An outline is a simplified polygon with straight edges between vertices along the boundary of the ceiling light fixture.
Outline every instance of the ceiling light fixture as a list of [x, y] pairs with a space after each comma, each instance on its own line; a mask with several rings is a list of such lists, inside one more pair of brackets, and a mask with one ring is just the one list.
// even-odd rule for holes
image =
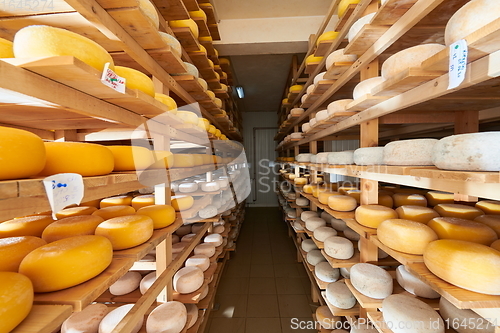
[[244, 90], [242, 86], [236, 86], [235, 88], [238, 96], [240, 99], [244, 98]]

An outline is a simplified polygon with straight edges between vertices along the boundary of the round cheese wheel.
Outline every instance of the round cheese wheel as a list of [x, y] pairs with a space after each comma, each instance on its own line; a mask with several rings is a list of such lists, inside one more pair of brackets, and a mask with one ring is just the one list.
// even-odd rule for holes
[[173, 36], [169, 34], [159, 31], [160, 36], [163, 41], [171, 48], [174, 54], [181, 58], [182, 54], [182, 48], [180, 42]]
[[206, 219], [211, 218], [217, 215], [218, 211], [217, 207], [216, 207], [213, 205], [209, 205], [199, 210], [198, 214], [201, 219]]
[[360, 237], [360, 235], [356, 232], [350, 228], [348, 226], [343, 232], [345, 237], [350, 240], [355, 241], [359, 241]]
[[109, 311], [107, 305], [98, 303], [94, 303], [87, 306], [80, 312], [75, 312], [69, 317], [64, 321], [61, 327], [61, 333], [98, 332], [99, 324]]
[[353, 164], [353, 157], [354, 151], [350, 150], [352, 151], [346, 151], [329, 153], [328, 156], [328, 163], [331, 164], [342, 165], [346, 165]]
[[98, 225], [104, 221], [103, 217], [92, 215], [83, 215], [79, 216], [74, 216], [61, 219], [52, 223], [43, 230], [42, 237], [48, 243], [61, 239], [69, 237], [84, 235], [93, 235], [95, 232]]
[[173, 208], [177, 211], [182, 211], [190, 209], [194, 204], [194, 199], [192, 196], [186, 195], [177, 195], [171, 197], [171, 204]]
[[434, 208], [441, 216], [446, 217], [455, 217], [459, 218], [472, 220], [481, 215], [485, 215], [483, 211], [477, 208], [471, 206], [460, 204], [437, 204]]
[[214, 245], [216, 247], [222, 245], [223, 239], [223, 238], [220, 234], [214, 233], [206, 236], [205, 235], [204, 241], [205, 243], [209, 243]]
[[399, 294], [391, 295], [384, 299], [382, 303], [383, 312], [382, 312], [384, 321], [389, 325], [394, 333], [445, 333], [445, 326], [443, 320], [435, 310], [431, 306], [416, 298], [411, 296]]
[[383, 299], [392, 294], [393, 288], [393, 280], [391, 276], [387, 271], [380, 267], [372, 264], [364, 263], [358, 263], [351, 267], [350, 274], [350, 280], [354, 288], [362, 294], [368, 297], [378, 299]]
[[348, 35], [348, 41], [351, 42], [356, 36], [363, 28], [363, 27], [371, 22], [376, 13], [372, 13], [367, 15], [366, 15], [357, 20], [351, 27], [349, 30]]
[[297, 154], [299, 155], [295, 156], [295, 160], [298, 162], [310, 162], [310, 158], [313, 154], [306, 153], [304, 154]]
[[[306, 94], [304, 94], [301, 98], [301, 102], [302, 104], [305, 103], [305, 102], [307, 99], [309, 95], [307, 92]], [[314, 87], [313, 84], [312, 86]]]
[[338, 236], [331, 236], [324, 241], [324, 250], [326, 254], [336, 259], [346, 260], [351, 258], [354, 254], [354, 247], [352, 242], [346, 238]]
[[307, 178], [298, 177], [294, 179], [294, 184], [299, 185], [303, 185], [307, 184]]
[[440, 216], [434, 209], [427, 207], [423, 207], [419, 205], [402, 205], [396, 209], [396, 214], [397, 212], [399, 218], [409, 220], [426, 224], [432, 219]]
[[294, 108], [290, 110], [290, 114], [295, 115], [302, 115], [300, 114], [304, 113], [304, 109], [302, 108]]
[[[108, 313], [102, 320], [99, 325], [99, 333], [111, 333], [120, 322], [128, 313], [132, 308], [135, 304], [127, 304], [118, 307]], [[144, 318], [141, 317], [135, 326], [131, 331], [133, 333], [138, 333], [142, 326]]]
[[341, 267], [340, 270], [341, 276], [345, 278], [345, 279], [349, 279], [350, 277], [350, 268], [346, 267]]
[[379, 192], [378, 199], [378, 204], [386, 207], [391, 208], [394, 206], [393, 201], [392, 195], [386, 194], [380, 194]]
[[160, 229], [168, 226], [174, 223], [176, 219], [175, 209], [169, 205], [149, 205], [151, 206], [142, 207], [137, 210], [136, 214], [150, 217], [153, 221], [153, 229]]
[[398, 283], [402, 287], [408, 292], [419, 297], [422, 297], [432, 299], [440, 298], [440, 294], [435, 291], [428, 285], [417, 277], [412, 274], [406, 269], [404, 265], [399, 265], [396, 270], [396, 278]]
[[223, 225], [218, 225], [220, 226], [215, 226], [213, 229], [213, 233], [215, 233], [220, 234], [224, 232], [225, 228]]
[[148, 316], [146, 323], [146, 333], [180, 333], [186, 325], [188, 319], [186, 306], [182, 303], [175, 301], [169, 301], [156, 307]]
[[306, 90], [306, 94], [305, 95], [311, 94], [314, 90], [316, 88], [314, 84], [312, 84], [308, 86]]
[[113, 206], [120, 206], [124, 205], [127, 206], [131, 206], [132, 200], [132, 196], [126, 195], [118, 195], [120, 196], [115, 196], [102, 199], [99, 204], [99, 207], [102, 208]]
[[391, 56], [384, 62], [381, 68], [381, 74], [386, 80], [405, 70], [412, 67], [419, 67], [423, 61], [438, 53], [446, 48], [444, 45], [432, 43], [433, 44], [427, 44], [419, 45], [402, 50]]
[[321, 262], [325, 262], [326, 260], [322, 254], [320, 250], [312, 250], [308, 252], [307, 251], [306, 259], [308, 263], [314, 266], [320, 263]]
[[394, 206], [399, 207], [399, 206], [408, 205], [427, 207], [427, 200], [424, 196], [420, 194], [400, 193], [394, 193], [393, 198]]
[[188, 224], [187, 225], [183, 225], [179, 227], [176, 231], [176, 234], [180, 237], [181, 237], [188, 234], [192, 233], [192, 225]]
[[198, 184], [193, 182], [189, 182], [191, 183], [183, 183], [179, 184], [179, 192], [184, 193], [190, 193], [194, 192], [198, 190]]
[[16, 272], [0, 272], [0, 307], [2, 310], [0, 313], [0, 319], [2, 332], [10, 332], [27, 317], [31, 310], [33, 304], [34, 292], [32, 283], [29, 278]]
[[357, 202], [355, 198], [345, 195], [333, 195], [328, 198], [328, 206], [333, 210], [346, 212], [355, 210], [357, 206]]
[[451, 193], [436, 191], [429, 191], [425, 193], [425, 195], [427, 199], [428, 205], [433, 207], [441, 203], [452, 204], [454, 203], [454, 195], [455, 194]]
[[356, 299], [345, 283], [341, 280], [328, 284], [325, 293], [326, 293], [326, 297], [329, 303], [338, 308], [343, 309], [350, 309], [354, 307], [357, 303]]
[[96, 212], [97, 208], [92, 206], [77, 206], [79, 207], [74, 207], [66, 208], [56, 213], [56, 216], [58, 220], [68, 217], [83, 215], [91, 215], [95, 210]]
[[348, 105], [354, 101], [351, 99], [340, 99], [342, 100], [337, 100], [330, 103], [327, 107], [328, 112], [329, 116], [333, 116], [337, 113], [341, 112], [345, 112]]
[[102, 208], [92, 213], [92, 215], [98, 216], [103, 218], [105, 220], [118, 217], [132, 215], [136, 213], [136, 211], [133, 207], [124, 205], [119, 205], [115, 206], [111, 206]]
[[175, 254], [181, 253], [187, 245], [187, 242], [177, 242], [179, 243], [172, 244], [172, 253]]
[[46, 244], [46, 241], [38, 237], [32, 236], [21, 236], [17, 237], [8, 237], [0, 239], [0, 272], [5, 271], [18, 272], [19, 266], [21, 262], [27, 254], [37, 248]]
[[325, 72], [322, 72], [318, 74], [314, 77], [313, 83], [316, 87], [320, 82], [321, 81], [325, 80], [324, 77], [325, 73], [326, 75], [326, 70]]
[[306, 251], [304, 252], [309, 252], [313, 250], [318, 250], [318, 248], [312, 239], [307, 239], [303, 241], [302, 240], [301, 246], [302, 250]]
[[319, 217], [310, 217], [312, 218], [308, 218], [305, 222], [306, 229], [310, 231], [314, 232], [317, 228], [326, 226], [326, 221]]
[[22, 261], [18, 272], [28, 277], [32, 281], [35, 292], [47, 292], [59, 290], [71, 287], [86, 281], [98, 275], [108, 267], [112, 260], [113, 253], [110, 241], [104, 237], [92, 235], [87, 235], [65, 238], [39, 247], [28, 254]]
[[209, 243], [204, 243], [197, 245], [194, 249], [194, 254], [197, 255], [204, 255], [208, 257], [213, 257], [211, 256], [215, 255], [216, 250], [214, 245]]
[[331, 283], [337, 281], [340, 276], [340, 272], [338, 268], [334, 268], [327, 262], [320, 262], [322, 263], [318, 263], [315, 267], [315, 271], [314, 271], [317, 278], [324, 282]]
[[108, 238], [111, 242], [114, 250], [120, 250], [130, 248], [144, 243], [152, 237], [153, 233], [153, 221], [150, 217], [143, 215], [131, 215], [127, 216], [123, 216], [110, 219], [105, 221], [98, 225], [95, 231], [95, 234]]
[[14, 219], [6, 221], [0, 223], [0, 238], [12, 237], [21, 236], [32, 236], [41, 237], [44, 230], [47, 226], [54, 222], [51, 215], [36, 215], [34, 216], [28, 216]]
[[384, 163], [383, 155], [384, 151], [384, 147], [368, 147], [364, 148], [360, 148], [355, 150], [353, 156], [353, 160], [354, 164], [359, 165], [383, 165]]
[[187, 312], [187, 318], [188, 322], [187, 323], [187, 327], [188, 329], [194, 326], [195, 323], [197, 322], [199, 314], [198, 308], [196, 304], [184, 304], [186, 308]]
[[13, 47], [13, 43], [10, 41], [3, 38], [1, 38], [0, 41], [0, 57], [3, 58], [14, 58]]
[[304, 123], [301, 128], [303, 133], [305, 133], [309, 131], [310, 129], [310, 125], [307, 121], [307, 123]]
[[389, 219], [380, 223], [377, 229], [377, 236], [382, 243], [392, 249], [401, 252], [418, 255], [422, 254], [429, 243], [439, 238], [435, 231], [431, 227], [419, 222], [401, 219]]
[[500, 237], [500, 215], [482, 215], [475, 218], [474, 221], [477, 222], [481, 223], [486, 225], [492, 229], [496, 232], [498, 237]]
[[194, 266], [199, 268], [203, 271], [206, 271], [210, 266], [210, 258], [204, 255], [195, 255], [193, 256], [192, 256], [186, 260], [185, 265], [187, 267]]
[[295, 132], [290, 135], [291, 139], [301, 139], [303, 137], [301, 132]]
[[199, 289], [203, 284], [204, 280], [204, 276], [203, 272], [200, 268], [193, 266], [190, 266], [179, 269], [181, 270], [177, 271], [173, 278], [173, 286], [174, 290], [182, 294], [188, 294], [193, 292]]
[[297, 205], [302, 207], [309, 206], [309, 200], [305, 198], [301, 197], [296, 199], [296, 203]]
[[302, 226], [298, 221], [294, 221], [293, 224], [294, 229], [297, 231], [302, 231], [304, 230]]
[[386, 80], [382, 77], [374, 77], [362, 81], [358, 84], [356, 86], [353, 91], [353, 100], [357, 100], [361, 98], [366, 95], [371, 95], [371, 92], [373, 88], [379, 85], [385, 81]]
[[409, 140], [394, 141], [387, 144], [384, 148], [384, 163], [388, 165], [402, 165], [423, 166], [434, 165], [432, 159], [433, 149], [438, 140], [434, 139], [415, 139]]
[[142, 277], [139, 272], [129, 271], [109, 287], [109, 292], [113, 295], [124, 295], [129, 293], [133, 291], [139, 287]]
[[319, 227], [315, 229], [313, 234], [315, 239], [321, 242], [323, 242], [328, 238], [332, 236], [336, 236], [337, 235], [337, 231], [331, 227], [325, 226], [321, 227]]
[[191, 234], [184, 235], [181, 239], [180, 241], [182, 242], [186, 242], [188, 243], [192, 241], [197, 235], [195, 233], [191, 233]]
[[469, 220], [451, 217], [438, 217], [428, 221], [428, 226], [434, 230], [440, 239], [453, 239], [467, 241], [487, 245], [489, 245], [499, 237], [494, 230], [485, 224]]
[[[489, 317], [483, 317], [471, 310], [467, 309], [460, 309], [455, 306], [450, 302], [443, 297], [439, 300], [439, 313], [446, 323], [455, 323], [452, 327], [459, 333], [477, 333], [481, 332], [486, 333], [495, 333], [495, 327], [487, 320], [485, 318], [493, 319]], [[477, 324], [475, 325], [471, 323], [477, 323], [481, 323], [481, 325]], [[460, 325], [463, 323], [465, 325]], [[469, 325], [465, 323], [470, 323]]]
[[331, 329], [335, 328], [337, 323], [341, 324], [341, 317], [339, 316], [334, 316], [328, 307], [328, 306], [324, 305], [318, 307], [315, 312], [316, 318], [317, 320], [323, 328], [327, 329]]
[[156, 280], [156, 271], [153, 271], [142, 278], [139, 288], [142, 295], [143, 294], [144, 296], [145, 293], [152, 285]]
[[481, 210], [487, 215], [500, 215], [500, 201], [488, 200], [481, 200], [475, 204], [475, 207]]
[[[108, 146], [108, 149], [113, 153], [114, 159], [114, 171], [126, 171], [143, 170], [149, 167], [155, 162], [153, 153], [148, 149], [144, 147], [132, 146]], [[152, 82], [148, 77], [148, 80]], [[139, 74], [146, 75], [141, 73]]]
[[180, 239], [178, 235], [176, 234], [172, 234], [172, 244], [176, 244], [176, 243], [180, 242]]
[[[357, 60], [357, 55], [350, 54], [346, 54], [344, 53], [345, 49], [340, 49], [333, 52], [327, 57], [326, 62], [326, 67], [330, 72], [335, 63], [346, 62], [353, 62]], [[338, 74], [334, 72], [333, 74]]]
[[321, 121], [326, 120], [328, 117], [328, 112], [325, 108], [325, 110], [318, 111], [315, 116], [315, 118], [318, 122]]
[[330, 221], [330, 225], [333, 226], [331, 227], [338, 231], [344, 231], [348, 228], [346, 223], [344, 220], [332, 218]]

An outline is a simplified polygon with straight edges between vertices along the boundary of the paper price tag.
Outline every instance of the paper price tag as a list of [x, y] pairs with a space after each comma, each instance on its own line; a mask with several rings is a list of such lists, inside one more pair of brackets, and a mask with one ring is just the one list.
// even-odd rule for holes
[[450, 46], [450, 51], [449, 74], [449, 84], [448, 89], [453, 89], [458, 87], [464, 81], [467, 69], [468, 47], [466, 40], [459, 40]]
[[117, 75], [115, 72], [110, 69], [109, 68], [110, 63], [106, 63], [101, 78], [101, 82], [105, 85], [112, 88], [121, 93], [125, 94], [125, 85], [126, 79]]
[[72, 204], [80, 204], [84, 195], [84, 188], [83, 179], [81, 175], [74, 173], [62, 173], [44, 178], [43, 182], [50, 205], [52, 209], [54, 219], [56, 219], [55, 213]]

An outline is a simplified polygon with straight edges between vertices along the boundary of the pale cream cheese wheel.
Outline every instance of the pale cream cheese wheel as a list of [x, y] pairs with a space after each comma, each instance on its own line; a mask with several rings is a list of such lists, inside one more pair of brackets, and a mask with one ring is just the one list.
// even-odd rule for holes
[[342, 100], [337, 100], [330, 103], [327, 107], [328, 112], [329, 116], [333, 116], [337, 113], [341, 112], [345, 112], [348, 105], [354, 101], [353, 99], [340, 99]]
[[[350, 54], [346, 54], [344, 53], [345, 49], [340, 49], [333, 52], [327, 57], [326, 62], [326, 66], [327, 70], [331, 71], [332, 66], [336, 63], [345, 62], [353, 62], [357, 60], [357, 55]], [[336, 74], [335, 72], [332, 74]]]
[[351, 27], [348, 33], [348, 41], [351, 42], [362, 29], [363, 27], [371, 22], [376, 13], [372, 13], [367, 15], [366, 15], [357, 20]]
[[[106, 315], [102, 320], [99, 325], [99, 333], [108, 333], [112, 332], [117, 325], [128, 313], [132, 308], [135, 304], [125, 304], [113, 310]], [[131, 331], [133, 333], [137, 333], [141, 329], [143, 322], [143, 317], [140, 317], [137, 323]]]
[[404, 70], [414, 67], [419, 67], [423, 61], [438, 53], [446, 48], [445, 45], [433, 43], [431, 44], [426, 44], [414, 46], [401, 51], [389, 57], [383, 64], [381, 68], [381, 75], [385, 80], [393, 77]]
[[64, 321], [61, 327], [61, 333], [89, 333], [98, 332], [99, 324], [109, 311], [108, 307], [104, 304], [96, 303], [89, 305], [79, 312], [75, 312], [69, 317]]
[[158, 306], [149, 314], [146, 323], [146, 333], [180, 333], [186, 325], [187, 321], [187, 311], [186, 307], [183, 303], [176, 301], [169, 301]]
[[353, 91], [353, 100], [357, 100], [361, 98], [366, 95], [371, 95], [372, 91], [373, 88], [381, 84], [385, 81], [385, 78], [381, 76], [377, 77], [375, 77], [367, 79], [362, 81], [356, 85]]
[[350, 280], [354, 288], [362, 294], [368, 297], [378, 299], [384, 299], [393, 293], [393, 280], [391, 276], [387, 271], [380, 267], [372, 264], [364, 263], [358, 263], [351, 267], [350, 272]]
[[385, 145], [384, 150], [384, 163], [388, 165], [394, 165], [427, 166], [433, 165], [433, 150], [438, 141], [435, 139], [414, 139], [410, 140], [393, 141]]
[[203, 285], [204, 277], [203, 271], [198, 267], [193, 266], [189, 266], [179, 269], [181, 270], [177, 271], [173, 278], [173, 286], [174, 290], [182, 294], [188, 294], [193, 292], [199, 289]]
[[328, 284], [325, 292], [328, 302], [337, 307], [341, 309], [349, 309], [353, 308], [356, 304], [356, 299], [345, 283], [341, 280]]

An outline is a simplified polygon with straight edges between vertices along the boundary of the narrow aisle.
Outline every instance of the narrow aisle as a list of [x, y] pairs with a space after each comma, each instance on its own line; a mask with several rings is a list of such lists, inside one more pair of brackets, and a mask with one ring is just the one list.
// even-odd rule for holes
[[315, 330], [302, 330], [292, 329], [292, 319], [311, 321], [314, 307], [310, 297], [310, 282], [304, 269], [303, 264], [296, 261], [297, 253], [292, 239], [288, 237], [288, 231], [278, 208], [267, 208], [247, 208], [246, 219], [242, 227], [241, 233], [237, 241], [236, 251], [228, 262], [220, 282], [215, 301], [219, 308], [212, 311], [209, 326], [207, 333], [284, 333], [299, 332], [303, 333], [318, 332]]

